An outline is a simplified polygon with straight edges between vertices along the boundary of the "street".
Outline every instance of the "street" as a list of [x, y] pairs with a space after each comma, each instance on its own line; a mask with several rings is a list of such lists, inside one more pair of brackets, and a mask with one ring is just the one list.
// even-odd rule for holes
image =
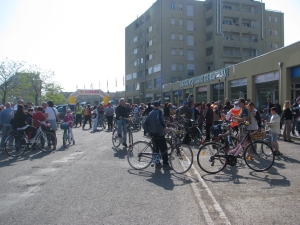
[[[239, 161], [235, 167], [228, 166], [220, 173], [213, 175], [209, 175], [201, 171], [196, 161], [197, 149], [194, 148], [194, 163], [192, 167], [186, 174], [180, 175], [172, 171], [156, 170], [152, 167], [142, 170], [135, 170], [130, 167], [126, 159], [127, 150], [122, 147], [116, 148], [112, 147], [111, 138], [111, 132], [101, 131], [94, 133], [86, 129], [74, 128], [76, 145], [62, 148], [62, 131], [58, 131], [58, 146], [55, 152], [47, 154], [37, 150], [26, 152], [21, 157], [14, 159], [8, 157], [3, 150], [0, 154], [0, 224], [299, 224], [299, 168], [300, 157], [298, 153], [299, 141], [292, 143], [279, 141], [279, 145], [282, 156], [276, 158], [274, 165], [269, 171], [260, 173], [250, 170], [244, 162]], [[146, 139], [141, 131], [133, 134], [134, 141]]]

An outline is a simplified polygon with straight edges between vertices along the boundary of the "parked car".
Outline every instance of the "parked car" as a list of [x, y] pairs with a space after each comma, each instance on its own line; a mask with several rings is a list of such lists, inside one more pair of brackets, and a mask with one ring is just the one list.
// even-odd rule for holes
[[59, 114], [59, 119], [62, 120], [63, 120], [65, 115], [66, 115], [66, 111], [69, 107], [68, 104], [64, 104], [66, 105], [57, 105], [56, 108]]

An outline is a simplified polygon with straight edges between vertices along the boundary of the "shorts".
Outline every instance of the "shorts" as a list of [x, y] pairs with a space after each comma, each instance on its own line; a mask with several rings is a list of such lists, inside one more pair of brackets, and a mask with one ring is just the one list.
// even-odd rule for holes
[[275, 142], [277, 142], [278, 138], [278, 133], [271, 133], [272, 137], [272, 141]]

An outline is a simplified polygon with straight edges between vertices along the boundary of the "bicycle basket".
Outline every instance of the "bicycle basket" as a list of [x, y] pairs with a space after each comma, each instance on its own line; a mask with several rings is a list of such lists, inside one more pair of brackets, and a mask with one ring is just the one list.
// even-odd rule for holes
[[266, 135], [263, 131], [259, 130], [258, 130], [256, 131], [255, 131], [250, 135], [252, 140], [260, 140], [264, 139]]
[[64, 130], [68, 129], [69, 127], [68, 123], [62, 123], [61, 125], [60, 123], [60, 128]]
[[42, 122], [41, 124], [41, 128], [43, 131], [50, 130], [50, 125], [51, 124]]

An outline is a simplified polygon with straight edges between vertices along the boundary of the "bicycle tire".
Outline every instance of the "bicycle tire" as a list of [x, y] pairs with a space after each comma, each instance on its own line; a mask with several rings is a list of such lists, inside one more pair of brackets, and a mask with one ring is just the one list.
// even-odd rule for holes
[[115, 129], [112, 134], [112, 143], [114, 147], [119, 147], [121, 143], [121, 138], [118, 137], [117, 129]]
[[246, 148], [244, 152], [244, 159], [246, 163], [249, 168], [255, 171], [260, 172], [267, 170], [273, 165], [275, 158], [274, 154], [273, 153], [273, 149], [267, 142], [259, 140], [256, 140], [246, 146]]
[[63, 146], [66, 147], [67, 145], [67, 134], [66, 130], [64, 130], [63, 135]]
[[128, 130], [127, 134], [128, 132], [128, 142], [130, 148], [133, 144], [133, 135], [131, 131], [132, 130]]
[[190, 146], [185, 144], [181, 144], [183, 145], [175, 146], [172, 150], [170, 156], [170, 164], [173, 169], [176, 173], [181, 174], [187, 172], [191, 167], [193, 163], [193, 154], [192, 150]]
[[17, 157], [22, 155], [27, 149], [27, 144], [25, 139], [21, 135], [17, 134], [10, 134], [6, 139], [4, 145], [5, 150], [8, 155], [12, 157]]
[[37, 145], [40, 150], [44, 152], [50, 152], [55, 150], [56, 149], [57, 141], [56, 137], [52, 132], [46, 131], [47, 132], [43, 132], [37, 139]]
[[227, 152], [225, 148], [221, 143], [215, 142], [208, 142], [200, 147], [200, 148], [197, 155], [197, 162], [200, 168], [207, 173], [211, 174], [215, 174], [223, 170], [224, 168], [227, 164]]
[[[144, 141], [138, 141], [134, 143], [133, 144], [129, 150], [127, 156], [127, 160], [130, 166], [135, 169], [139, 170], [147, 168], [152, 162], [152, 157], [153, 149], [151, 145], [148, 142]], [[146, 153], [148, 155], [143, 155], [142, 153]]]
[[203, 143], [203, 139], [200, 129], [197, 127], [193, 127], [191, 133], [192, 131], [192, 136], [195, 144], [198, 146], [199, 146]]

